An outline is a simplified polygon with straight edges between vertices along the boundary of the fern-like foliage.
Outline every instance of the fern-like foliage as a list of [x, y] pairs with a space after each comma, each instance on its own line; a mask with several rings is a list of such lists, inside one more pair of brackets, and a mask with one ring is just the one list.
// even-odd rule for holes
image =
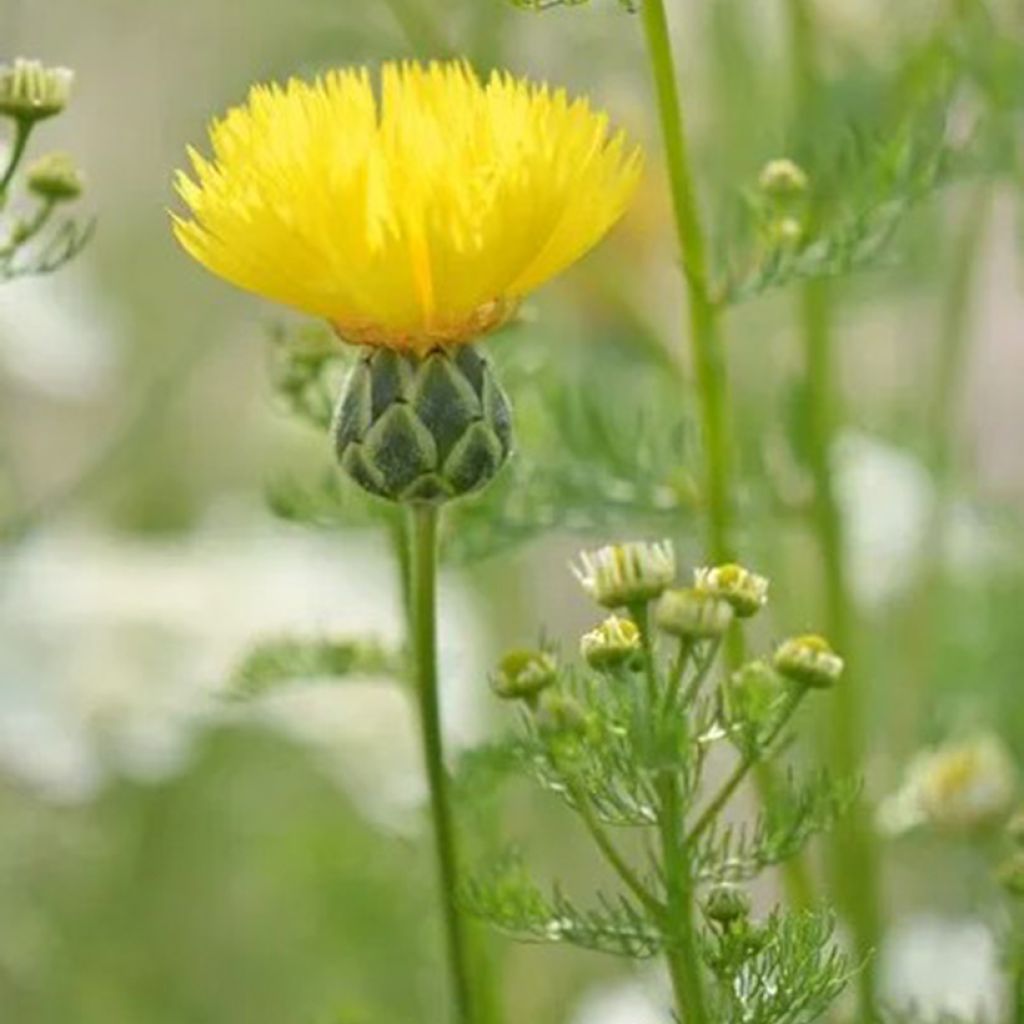
[[[736, 566], [699, 574], [699, 587], [666, 592], [656, 605], [650, 601], [668, 582], [659, 574], [656, 585], [643, 581], [644, 567], [663, 574], [666, 555], [664, 547], [635, 544], [610, 547], [584, 557], [584, 585], [602, 603], [626, 609], [629, 618], [613, 617], [583, 638], [584, 665], [557, 665], [549, 652], [517, 652], [502, 661], [495, 673], [495, 693], [519, 701], [523, 727], [518, 738], [481, 754], [482, 765], [529, 774], [573, 811], [621, 886], [618, 892], [597, 891], [584, 906], [558, 884], [548, 893], [532, 879], [518, 854], [492, 860], [466, 883], [462, 899], [467, 911], [526, 941], [566, 943], [632, 958], [660, 955], [668, 959], [681, 1018], [698, 998], [715, 1009], [714, 1020], [739, 1024], [811, 1024], [842, 991], [853, 968], [834, 942], [831, 914], [773, 914], [761, 923], [751, 920], [749, 902], [736, 886], [797, 855], [814, 836], [828, 829], [856, 798], [858, 787], [820, 773], [801, 783], [790, 769], [770, 802], [753, 821], [734, 820], [729, 805], [750, 772], [781, 757], [797, 706], [812, 689], [833, 683], [842, 663], [818, 637], [783, 643], [771, 664], [758, 661], [725, 678], [715, 675], [716, 653], [736, 609], [749, 616], [763, 603], [767, 582]], [[732, 751], [733, 764], [723, 775], [709, 770], [712, 750]], [[708, 927], [697, 926], [701, 906]]]
[[45, 240], [41, 238], [42, 224], [37, 228], [33, 227], [33, 220], [16, 222], [5, 242], [0, 245], [0, 282], [31, 276], [42, 276], [54, 273], [76, 258], [86, 247], [92, 239], [96, 225], [95, 218], [84, 222], [71, 218], [64, 218]]
[[625, 895], [596, 892], [594, 907], [581, 908], [558, 886], [548, 896], [533, 882], [518, 853], [513, 851], [508, 853], [487, 871], [472, 878], [462, 887], [461, 902], [466, 911], [521, 941], [540, 943], [563, 943], [589, 950], [638, 959], [656, 956], [662, 949], [663, 935], [650, 922], [646, 911]]
[[363, 640], [344, 639], [284, 637], [261, 642], [249, 652], [230, 675], [225, 695], [232, 700], [250, 700], [295, 684], [312, 681], [337, 680], [360, 675], [397, 677], [404, 672], [404, 660], [399, 654], [376, 643]]

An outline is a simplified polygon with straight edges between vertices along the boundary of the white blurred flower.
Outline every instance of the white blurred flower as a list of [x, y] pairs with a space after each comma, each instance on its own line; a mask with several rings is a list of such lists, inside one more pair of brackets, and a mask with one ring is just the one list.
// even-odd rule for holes
[[998, 737], [990, 734], [980, 734], [917, 754], [908, 767], [903, 785], [880, 809], [880, 824], [884, 831], [897, 834], [921, 825], [927, 825], [944, 831], [961, 832], [984, 828], [997, 823], [1013, 809], [1017, 791], [1017, 772], [1012, 757]]

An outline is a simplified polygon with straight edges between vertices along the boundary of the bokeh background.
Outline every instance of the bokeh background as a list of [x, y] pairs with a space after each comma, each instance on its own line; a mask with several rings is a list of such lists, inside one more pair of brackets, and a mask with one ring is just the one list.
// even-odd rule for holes
[[[0, 0], [0, 57], [30, 56], [77, 70], [75, 97], [66, 114], [39, 129], [34, 148], [72, 151], [89, 179], [81, 209], [99, 224], [93, 244], [61, 273], [0, 288], [0, 512], [19, 527], [0, 540], [0, 1016], [14, 1024], [380, 1023], [442, 1020], [443, 991], [412, 714], [404, 684], [370, 671], [344, 681], [314, 677], [254, 701], [224, 700], [253, 644], [293, 633], [402, 645], [402, 596], [388, 521], [334, 493], [318, 526], [295, 521], [330, 471], [325, 439], [290, 413], [274, 388], [270, 335], [298, 322], [208, 277], [178, 250], [167, 227], [173, 174], [211, 116], [243, 98], [250, 83], [390, 57], [466, 54], [479, 68], [507, 67], [588, 93], [649, 148], [648, 173], [633, 211], [597, 254], [527, 305], [521, 322], [489, 344], [521, 412], [520, 475], [453, 522], [443, 594], [445, 713], [454, 746], [474, 744], [507, 724], [488, 692], [487, 668], [506, 646], [546, 635], [570, 650], [592, 617], [565, 565], [579, 545], [614, 537], [672, 535], [686, 565], [700, 559], [697, 443], [682, 290], [647, 63], [638, 21], [612, 0], [532, 14], [497, 0], [175, 0]], [[909, 759], [921, 747], [961, 735], [993, 734], [1015, 764], [1024, 756], [1024, 718], [1018, 696], [1024, 669], [1024, 303], [1020, 259], [1020, 10], [996, 4], [979, 45], [966, 3], [819, 0], [824, 86], [813, 104], [795, 95], [783, 5], [757, 0], [671, 4], [707, 218], [723, 251], [757, 244], [732, 225], [767, 159], [798, 154], [836, 200], [869, 182], [839, 154], [891, 140], [913, 108], [910, 63], [933, 33], [945, 33], [961, 79], [926, 141], [997, 120], [1010, 156], [978, 147], [976, 165], [914, 200], [871, 265], [835, 284], [843, 421], [832, 457], [856, 610], [857, 680], [867, 706], [866, 792], [876, 808], [899, 789]], [[773, 578], [775, 600], [758, 640], [822, 625], [818, 556], [808, 528], [800, 411], [802, 368], [791, 288], [736, 306], [727, 323], [732, 404], [740, 454], [743, 558]], [[989, 847], [973, 839], [923, 836], [884, 839], [886, 931], [877, 962], [888, 999], [965, 1012], [1002, 1005]], [[545, 1024], [632, 1024], [660, 1020], [661, 977], [595, 956], [494, 943], [509, 1017]], [[514, 784], [485, 813], [557, 875], [582, 879], [595, 870], [581, 837], [551, 799]]]

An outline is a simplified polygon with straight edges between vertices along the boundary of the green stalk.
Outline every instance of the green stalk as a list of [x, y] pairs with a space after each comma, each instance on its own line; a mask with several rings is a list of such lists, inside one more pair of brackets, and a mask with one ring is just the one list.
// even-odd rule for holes
[[24, 154], [35, 122], [22, 119], [16, 121], [13, 141], [7, 165], [0, 179], [0, 209], [4, 204], [8, 188]]
[[[842, 521], [836, 498], [831, 460], [839, 418], [840, 392], [835, 380], [835, 359], [832, 332], [832, 288], [827, 281], [809, 281], [802, 287], [799, 298], [808, 403], [808, 460], [813, 483], [813, 526], [823, 567], [825, 627], [831, 641], [847, 660], [843, 681], [831, 702], [828, 726], [823, 732], [824, 748], [840, 775], [856, 776], [862, 769], [866, 753], [863, 690], [857, 678], [853, 610], [846, 573]], [[874, 998], [874, 954], [881, 932], [877, 851], [869, 809], [860, 799], [831, 837], [830, 869], [838, 901], [850, 925], [859, 954], [866, 964], [858, 977], [862, 1013], [870, 1020]], [[816, 26], [809, 0], [788, 0], [794, 80], [794, 105], [803, 117], [812, 115], [819, 84], [816, 62]]]
[[[704, 456], [704, 487], [707, 503], [707, 553], [714, 563], [730, 562], [736, 557], [733, 533], [733, 470], [732, 447], [727, 419], [728, 403], [727, 369], [720, 335], [719, 310], [709, 297], [706, 245], [699, 214], [686, 137], [683, 110], [663, 0], [643, 0], [642, 17], [651, 63], [671, 190], [676, 230], [688, 289], [690, 334], [693, 347]], [[781, 867], [789, 901], [800, 907], [810, 902], [813, 885], [806, 862], [800, 854]], [[779, 788], [771, 765], [757, 765], [754, 774], [761, 802], [769, 807]], [[725, 639], [728, 666], [735, 670], [746, 660], [742, 633], [734, 627]]]
[[708, 295], [706, 244], [698, 210], [695, 186], [689, 159], [681, 100], [663, 0], [643, 0], [642, 16], [652, 67], [671, 190], [676, 228], [689, 292], [689, 324], [693, 347], [704, 450], [704, 467], [708, 525], [708, 556], [718, 563], [733, 560], [732, 455], [727, 418], [727, 375], [719, 331], [718, 312]]
[[444, 757], [438, 689], [436, 611], [437, 571], [437, 534], [438, 512], [434, 505], [421, 504], [410, 507], [412, 560], [413, 657], [426, 771], [429, 785], [436, 853], [439, 871], [440, 895], [444, 917], [450, 974], [458, 1024], [473, 1024], [475, 1019], [470, 986], [470, 955], [464, 923], [457, 905], [458, 861], [448, 777]]
[[[666, 896], [662, 924], [668, 938], [665, 954], [679, 1018], [687, 1024], [711, 1024], [701, 970], [701, 957], [694, 917], [694, 893], [689, 844], [684, 841], [684, 809], [677, 775], [672, 769], [659, 771], [656, 781], [658, 801], [658, 828]], [[649, 701], [648, 711], [652, 733], [657, 734], [659, 720], [658, 684], [647, 605], [639, 605], [631, 611], [640, 633]]]

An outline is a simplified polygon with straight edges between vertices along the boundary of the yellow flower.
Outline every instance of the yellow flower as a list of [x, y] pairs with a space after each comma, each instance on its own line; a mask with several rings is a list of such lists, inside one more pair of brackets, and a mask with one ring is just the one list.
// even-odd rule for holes
[[179, 172], [176, 185], [193, 218], [174, 217], [175, 234], [189, 253], [210, 270], [242, 288], [328, 320], [344, 340], [418, 353], [471, 341], [507, 321], [522, 297], [573, 263], [598, 242], [623, 212], [641, 174], [641, 154], [584, 100], [498, 72], [483, 84], [466, 62], [384, 64], [378, 100], [367, 69], [336, 70], [315, 81], [253, 87], [247, 102], [211, 124], [212, 161], [190, 149], [194, 178]]

